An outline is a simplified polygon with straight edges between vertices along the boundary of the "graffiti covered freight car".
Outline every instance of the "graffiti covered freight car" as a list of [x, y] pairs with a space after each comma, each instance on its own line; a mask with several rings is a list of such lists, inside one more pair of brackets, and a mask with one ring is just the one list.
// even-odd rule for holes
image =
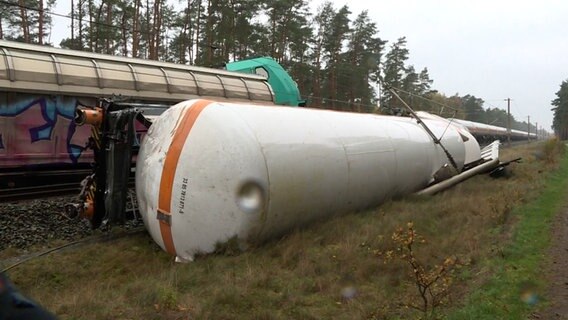
[[74, 126], [73, 119], [76, 106], [82, 103], [89, 105], [97, 102], [94, 98], [81, 98], [57, 95], [53, 96], [45, 95], [34, 95], [19, 93], [0, 92], [0, 166], [4, 168], [87, 163], [92, 162], [92, 153], [85, 152], [85, 145], [92, 132], [87, 128]]
[[[222, 101], [240, 101], [251, 103], [274, 104], [277, 100], [267, 78], [275, 81], [278, 77], [288, 76], [282, 80], [292, 91], [298, 88], [283, 69], [268, 58], [254, 59], [261, 69], [263, 61], [271, 63], [265, 69], [268, 74], [246, 74], [249, 70], [242, 70], [244, 73], [123, 57], [119, 57], [4, 41], [0, 40], [0, 170], [19, 167], [32, 168], [51, 166], [73, 166], [92, 162], [92, 153], [85, 149], [90, 132], [88, 128], [75, 126], [73, 119], [77, 105], [95, 106], [100, 97], [122, 96], [128, 100], [148, 103], [173, 104], [184, 100], [201, 97]], [[287, 105], [298, 105], [299, 101], [287, 100]], [[141, 126], [137, 136], [142, 135], [144, 130]], [[231, 69], [239, 72], [239, 67]], [[274, 73], [275, 67], [279, 73]]]

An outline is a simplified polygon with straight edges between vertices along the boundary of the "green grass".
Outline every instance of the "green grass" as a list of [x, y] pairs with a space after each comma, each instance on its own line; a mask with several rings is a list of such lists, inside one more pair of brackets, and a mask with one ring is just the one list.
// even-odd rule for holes
[[514, 211], [514, 215], [518, 220], [511, 243], [503, 249], [502, 258], [495, 257], [487, 262], [488, 267], [495, 272], [486, 284], [471, 294], [465, 306], [449, 315], [447, 319], [523, 319], [536, 305], [520, 298], [524, 292], [530, 291], [537, 296], [543, 290], [545, 285], [541, 268], [546, 260], [545, 252], [550, 243], [550, 228], [552, 220], [566, 202], [566, 193], [568, 189], [568, 157], [564, 156], [561, 162], [559, 170], [549, 178], [543, 191], [537, 199]]

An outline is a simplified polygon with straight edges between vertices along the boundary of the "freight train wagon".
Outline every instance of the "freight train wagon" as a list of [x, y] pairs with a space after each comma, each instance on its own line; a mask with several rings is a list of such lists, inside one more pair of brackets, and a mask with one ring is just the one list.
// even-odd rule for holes
[[[506, 141], [509, 136], [506, 128], [501, 127], [482, 123], [465, 120], [457, 119], [450, 119], [450, 120], [467, 128], [474, 137], [481, 143], [487, 143], [496, 140]], [[512, 129], [510, 135], [512, 141], [519, 141], [531, 139], [532, 141], [537, 139], [536, 133], [529, 133], [524, 131]]]
[[[73, 121], [77, 105], [96, 106], [100, 97], [122, 96], [130, 101], [171, 105], [184, 100], [196, 98], [209, 98], [218, 101], [241, 101], [249, 103], [296, 105], [301, 104], [296, 84], [277, 62], [269, 58], [256, 58], [246, 63], [228, 64], [230, 71], [82, 52], [4, 41], [0, 41], [0, 172], [21, 169], [29, 170], [59, 167], [73, 167], [86, 166], [92, 162], [93, 154], [85, 148], [91, 131], [88, 127], [77, 127]], [[144, 112], [162, 113], [163, 109], [148, 109]], [[145, 129], [141, 125], [138, 129], [138, 138], [144, 133]], [[278, 87], [277, 91], [273, 90], [271, 83]]]

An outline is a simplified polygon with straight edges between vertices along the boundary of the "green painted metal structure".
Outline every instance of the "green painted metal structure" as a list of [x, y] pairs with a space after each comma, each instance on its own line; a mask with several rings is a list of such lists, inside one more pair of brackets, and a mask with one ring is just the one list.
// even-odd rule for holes
[[274, 93], [274, 101], [277, 105], [300, 106], [305, 106], [305, 100], [302, 100], [300, 94], [297, 84], [280, 64], [270, 57], [258, 57], [229, 63], [225, 66], [227, 70], [232, 71], [250, 74], [255, 74], [265, 76]]

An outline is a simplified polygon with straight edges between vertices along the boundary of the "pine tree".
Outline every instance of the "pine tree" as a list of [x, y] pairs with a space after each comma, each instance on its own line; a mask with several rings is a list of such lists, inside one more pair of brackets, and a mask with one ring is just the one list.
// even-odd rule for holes
[[330, 33], [332, 17], [336, 14], [331, 2], [326, 1], [319, 9], [314, 19], [315, 24], [313, 44], [314, 44], [313, 55], [312, 59], [313, 63], [314, 74], [313, 78], [312, 93], [313, 95], [310, 102], [312, 106], [323, 106], [323, 97], [322, 88], [325, 76], [323, 71], [324, 61], [324, 44], [326, 39], [326, 35]]
[[77, 50], [88, 50], [83, 46], [87, 39], [84, 33], [85, 29], [85, 23], [87, 8], [87, 0], [72, 0], [72, 5], [70, 13], [71, 19], [71, 33], [69, 38], [63, 38], [59, 44], [62, 48]]
[[484, 102], [483, 100], [472, 95], [469, 94], [462, 97], [462, 107], [464, 111], [466, 116], [466, 120], [468, 120], [483, 123], [487, 122], [484, 108], [483, 107]]
[[[390, 50], [386, 55], [386, 59], [384, 65], [383, 92], [384, 91], [383, 101], [387, 108], [393, 109], [402, 108], [402, 104], [388, 91], [390, 88], [397, 89], [401, 89], [403, 86], [403, 80], [408, 71], [405, 64], [408, 59], [409, 52], [406, 46], [406, 37], [401, 37], [396, 42], [391, 45]], [[409, 78], [406, 82], [409, 82]]]
[[20, 0], [7, 2], [0, 4], [0, 38], [15, 41], [38, 44], [47, 44], [45, 40], [49, 35], [49, 28], [51, 25], [51, 17], [48, 13], [55, 4], [55, 0]]
[[253, 21], [260, 11], [261, 3], [257, 1], [244, 0], [235, 1], [234, 7], [235, 13], [235, 18], [233, 30], [234, 34], [233, 36], [234, 40], [233, 47], [232, 60], [242, 60], [254, 54], [255, 42], [260, 38], [266, 38], [261, 34], [255, 36], [256, 27]]
[[[306, 1], [302, 0], [295, 0], [284, 3], [284, 9], [280, 5], [276, 8], [272, 8], [271, 19], [275, 16], [278, 17], [276, 25], [279, 27], [272, 31], [273, 20], [268, 22], [268, 29], [272, 30], [271, 38], [271, 49], [276, 51], [277, 60], [289, 73], [291, 77], [299, 83], [299, 88], [300, 92], [305, 92], [307, 83], [311, 82], [311, 70], [308, 64], [310, 53], [310, 43], [313, 33], [312, 29], [308, 22], [309, 14]], [[286, 17], [279, 17], [282, 13]]]
[[505, 110], [497, 108], [490, 108], [485, 111], [487, 124], [503, 127], [507, 127], [507, 113]]
[[341, 78], [339, 87], [344, 89], [352, 111], [374, 111], [371, 105], [375, 99], [375, 93], [369, 81], [376, 80], [375, 76], [379, 69], [379, 64], [385, 42], [380, 39], [377, 35], [378, 31], [375, 23], [371, 21], [368, 15], [368, 11], [365, 10], [359, 14], [353, 23], [352, 30], [350, 35], [347, 54], [348, 54], [349, 67], [345, 72], [345, 76]]
[[564, 80], [560, 86], [560, 90], [556, 92], [556, 98], [550, 103], [555, 107], [551, 109], [554, 113], [553, 119], [553, 123], [552, 127], [555, 133], [560, 139], [564, 140], [568, 139], [568, 80]]
[[21, 29], [23, 37], [23, 42], [27, 43], [31, 43], [30, 28], [30, 23], [28, 18], [28, 14], [27, 7], [30, 2], [26, 3], [26, 1], [24, 0], [19, 0], [18, 5], [19, 3], [20, 13], [20, 19]]
[[0, 39], [14, 39], [14, 20], [13, 18], [16, 14], [16, 10], [17, 6], [11, 5], [9, 3], [1, 2], [0, 5]]
[[350, 12], [347, 6], [344, 6], [337, 11], [337, 13], [331, 18], [329, 32], [325, 35], [324, 46], [324, 55], [326, 62], [326, 69], [327, 78], [325, 87], [327, 91], [323, 95], [330, 98], [327, 103], [328, 107], [332, 109], [344, 107], [344, 104], [338, 105], [338, 82], [339, 72], [342, 64], [345, 64], [345, 55], [342, 55], [342, 51], [344, 43], [348, 36], [350, 31], [349, 22], [350, 22], [349, 17]]
[[268, 35], [270, 43], [270, 55], [276, 60], [281, 63], [286, 62], [291, 60], [289, 54], [289, 47], [295, 35], [303, 26], [307, 24], [306, 19], [308, 11], [306, 0], [270, 0], [264, 2], [264, 11], [268, 19], [267, 23]]

